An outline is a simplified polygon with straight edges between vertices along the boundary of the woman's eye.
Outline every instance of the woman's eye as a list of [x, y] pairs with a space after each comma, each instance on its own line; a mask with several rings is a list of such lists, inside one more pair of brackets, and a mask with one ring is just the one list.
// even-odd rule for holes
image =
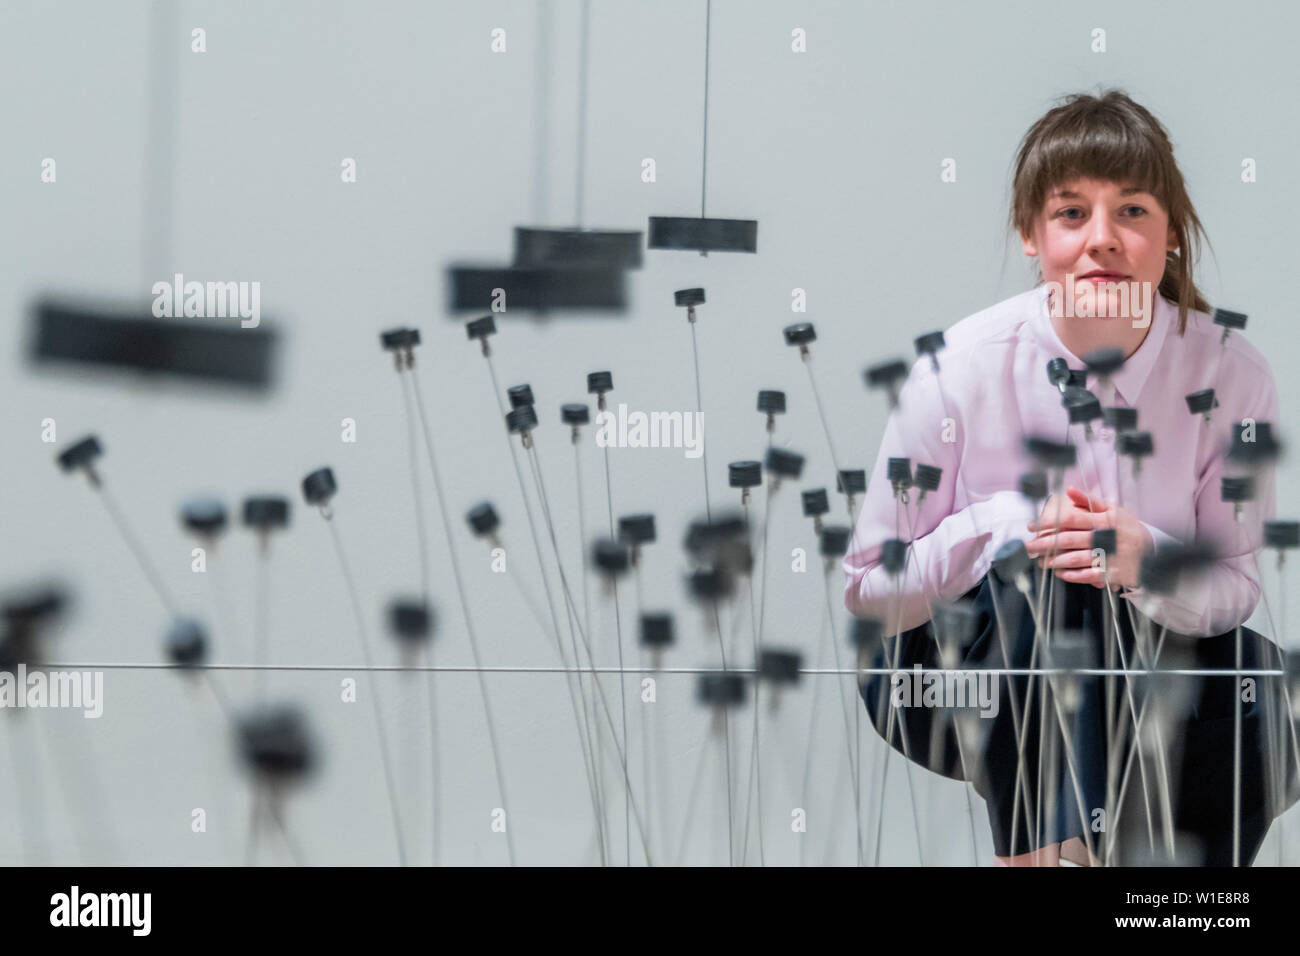
[[1135, 217], [1140, 217], [1146, 215], [1147, 211], [1143, 207], [1135, 205], [1131, 205], [1125, 208], [1134, 214]]
[[1081, 210], [1076, 207], [1068, 207], [1057, 212], [1055, 217], [1073, 219], [1078, 217], [1072, 214], [1077, 213], [1081, 214]]

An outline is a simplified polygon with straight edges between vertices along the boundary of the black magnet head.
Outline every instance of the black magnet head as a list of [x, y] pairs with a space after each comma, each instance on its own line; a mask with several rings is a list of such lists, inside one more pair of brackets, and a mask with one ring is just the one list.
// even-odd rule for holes
[[1138, 414], [1136, 408], [1116, 407], [1108, 407], [1103, 409], [1103, 419], [1105, 424], [1118, 432], [1131, 431], [1137, 429]]
[[1025, 438], [1024, 447], [1027, 453], [1043, 468], [1066, 468], [1075, 464], [1076, 456], [1076, 449], [1074, 445], [1061, 443], [1048, 439], [1033, 436]]
[[932, 331], [915, 338], [914, 343], [918, 356], [927, 354], [933, 355], [945, 347], [945, 337], [943, 331]]
[[864, 469], [841, 469], [837, 475], [837, 489], [840, 493], [854, 495], [863, 493], [866, 489], [866, 474]]
[[484, 339], [488, 336], [496, 333], [495, 319], [493, 315], [489, 314], [470, 321], [466, 324], [467, 338], [472, 339]]
[[1139, 577], [1140, 585], [1152, 594], [1168, 593], [1173, 591], [1177, 581], [1177, 573], [1163, 551], [1147, 553], [1142, 559], [1139, 566]]
[[844, 556], [847, 551], [850, 541], [852, 532], [849, 527], [840, 525], [830, 525], [823, 527], [820, 538], [820, 554], [824, 557], [840, 558]]
[[244, 499], [242, 507], [242, 518], [244, 526], [263, 531], [287, 527], [289, 514], [289, 499], [279, 496], [251, 496]]
[[562, 423], [573, 426], [589, 424], [590, 419], [588, 405], [579, 403], [562, 404], [561, 411]]
[[258, 773], [273, 778], [289, 778], [299, 776], [310, 770], [314, 764], [314, 751], [304, 717], [298, 709], [286, 706], [275, 706], [260, 709], [240, 718], [237, 723], [241, 754], [249, 767]]
[[62, 611], [67, 598], [61, 587], [56, 585], [42, 585], [7, 595], [0, 604], [0, 611], [7, 626], [0, 631], [0, 672], [14, 672], [18, 665], [39, 660], [38, 638], [41, 627], [50, 623]]
[[200, 496], [188, 500], [181, 505], [181, 518], [183, 526], [192, 533], [203, 536], [216, 535], [226, 527], [228, 515], [224, 503], [214, 497]]
[[1019, 489], [1023, 496], [1032, 500], [1046, 499], [1048, 492], [1048, 484], [1046, 475], [1040, 471], [1024, 473], [1020, 478]]
[[1088, 371], [1099, 376], [1107, 376], [1112, 375], [1122, 367], [1125, 361], [1125, 355], [1123, 350], [1118, 348], [1102, 348], [1082, 356]]
[[892, 389], [896, 383], [907, 378], [908, 372], [908, 365], [903, 360], [894, 360], [870, 367], [863, 373], [869, 387], [875, 388], [882, 387]]
[[674, 291], [674, 297], [675, 305], [681, 307], [693, 306], [705, 303], [705, 290], [702, 288], [692, 288]]
[[722, 219], [717, 218], [651, 216], [648, 221], [647, 238], [647, 249], [683, 249], [703, 251], [756, 252], [758, 221], [754, 220]]
[[1275, 437], [1270, 422], [1254, 422], [1249, 424], [1234, 423], [1232, 437], [1227, 456], [1229, 460], [1246, 467], [1255, 468], [1276, 460], [1282, 450]]
[[1085, 424], [1100, 418], [1102, 414], [1100, 403], [1096, 396], [1088, 390], [1076, 387], [1067, 387], [1061, 403], [1067, 410], [1069, 422], [1073, 424]]
[[1239, 503], [1255, 499], [1255, 480], [1253, 476], [1223, 476], [1221, 480], [1221, 501]]
[[167, 655], [173, 663], [183, 666], [193, 666], [202, 662], [206, 653], [206, 638], [202, 627], [197, 620], [189, 618], [177, 618], [172, 621], [165, 639]]
[[1189, 411], [1194, 414], [1202, 414], [1210, 412], [1217, 404], [1215, 397], [1215, 390], [1211, 388], [1189, 393], [1185, 398]]
[[757, 401], [757, 411], [771, 414], [786, 413], [786, 397], [784, 391], [774, 390], [759, 390]]
[[948, 645], [969, 643], [975, 636], [978, 615], [971, 601], [959, 601], [951, 604], [940, 604], [935, 606], [933, 612], [933, 630], [938, 640]]
[[1050, 360], [1046, 365], [1048, 380], [1053, 386], [1058, 388], [1070, 382], [1070, 369], [1065, 359], [1057, 357]]
[[798, 651], [772, 648], [764, 648], [760, 650], [758, 664], [758, 678], [769, 680], [775, 684], [794, 684], [799, 681], [802, 656]]
[[942, 468], [925, 464], [917, 464], [915, 468], [914, 481], [915, 486], [924, 491], [929, 492], [936, 491], [940, 486], [942, 475]]
[[433, 625], [433, 613], [421, 598], [397, 598], [390, 602], [387, 609], [388, 626], [393, 635], [404, 642], [417, 643], [425, 641], [430, 635]]
[[996, 551], [993, 562], [993, 568], [998, 578], [1003, 582], [1009, 584], [1014, 584], [1017, 576], [1029, 570], [1032, 560], [1026, 550], [1024, 541], [1018, 539], [1014, 539], [1005, 543]]
[[500, 526], [500, 520], [491, 502], [484, 501], [471, 508], [466, 515], [467, 520], [475, 536], [485, 536], [494, 532]]
[[512, 433], [518, 432], [526, 433], [537, 427], [538, 421], [534, 407], [528, 404], [513, 408], [506, 416], [506, 423], [508, 430]]
[[863, 618], [855, 618], [849, 632], [849, 640], [851, 645], [861, 653], [874, 650], [881, 640], [883, 629], [880, 619], [873, 617], [865, 617]]
[[729, 463], [729, 486], [743, 488], [754, 487], [762, 484], [761, 465], [759, 461], [743, 460]]
[[1246, 314], [1228, 310], [1216, 308], [1213, 314], [1213, 324], [1221, 326], [1227, 329], [1244, 329], [1247, 319]]
[[64, 591], [59, 587], [52, 585], [44, 585], [5, 596], [0, 605], [0, 615], [14, 631], [28, 631], [43, 623], [47, 623], [62, 611], [68, 600]]
[[816, 340], [816, 335], [814, 327], [811, 323], [796, 323], [784, 328], [783, 333], [786, 344], [794, 346], [805, 345]]
[[702, 519], [691, 522], [688, 528], [685, 544], [686, 549], [698, 557], [707, 557], [716, 553], [727, 542], [744, 537], [748, 532], [748, 525], [742, 512], [721, 513], [714, 517], [712, 521]]
[[625, 573], [631, 564], [627, 545], [618, 541], [610, 539], [598, 539], [592, 547], [592, 559], [594, 566], [602, 572], [612, 577]]
[[900, 457], [896, 458], [889, 458], [887, 462], [887, 478], [892, 484], [905, 486], [910, 486], [912, 482], [911, 463], [909, 458]]
[[1093, 551], [1100, 550], [1108, 555], [1116, 553], [1116, 531], [1112, 528], [1101, 528], [1092, 530], [1090, 549]]
[[829, 505], [827, 493], [823, 487], [802, 492], [802, 509], [805, 517], [816, 517], [828, 513]]
[[513, 409], [526, 405], [535, 405], [532, 389], [528, 383], [507, 388], [507, 396], [509, 400], [510, 407]]
[[66, 472], [91, 464], [102, 455], [103, 451], [97, 436], [91, 435], [78, 441], [57, 456], [58, 465]]
[[521, 311], [578, 310], [624, 311], [627, 304], [627, 281], [623, 268], [601, 265], [574, 267], [549, 267], [514, 265], [503, 266], [460, 263], [452, 263], [446, 269], [449, 310], [457, 312], [478, 311], [495, 303], [504, 292], [511, 315]]
[[1153, 455], [1153, 444], [1152, 437], [1149, 432], [1138, 432], [1122, 432], [1117, 439], [1117, 448], [1119, 453], [1137, 458]]
[[612, 372], [608, 371], [597, 371], [588, 373], [587, 378], [587, 388], [589, 393], [596, 394], [611, 391], [613, 387], [612, 378]]
[[1154, 594], [1164, 594], [1172, 592], [1181, 576], [1193, 574], [1203, 569], [1216, 559], [1215, 551], [1207, 544], [1198, 542], [1183, 544], [1169, 544], [1144, 556], [1140, 565], [1139, 576], [1140, 586]]
[[575, 228], [539, 228], [515, 227], [514, 264], [525, 266], [556, 267], [597, 265], [626, 269], [641, 268], [643, 234], [638, 231], [622, 231]]
[[642, 646], [659, 649], [665, 648], [672, 645], [674, 641], [673, 621], [671, 615], [664, 613], [647, 613], [640, 616], [640, 642]]
[[769, 449], [765, 461], [766, 470], [780, 477], [797, 479], [801, 475], [804, 461], [803, 456], [785, 449], [773, 447]]
[[302, 481], [302, 488], [304, 496], [308, 504], [318, 506], [327, 505], [337, 491], [337, 485], [332, 470], [328, 467], [322, 467], [308, 474]]
[[743, 675], [733, 672], [701, 674], [697, 686], [697, 696], [700, 702], [713, 707], [722, 708], [738, 706], [744, 703], [746, 696], [746, 686]]
[[752, 572], [754, 561], [753, 553], [748, 541], [741, 538], [734, 538], [722, 543], [717, 552], [717, 564], [731, 574], [747, 575]]
[[394, 350], [410, 348], [420, 344], [420, 331], [415, 328], [397, 328], [382, 332], [380, 337], [383, 350]]
[[701, 601], [705, 601], [724, 598], [730, 595], [734, 589], [734, 580], [727, 571], [719, 567], [696, 569], [688, 575], [688, 587], [693, 597]]
[[[115, 370], [264, 389], [273, 384], [278, 336], [269, 320], [254, 328], [234, 319], [216, 321], [207, 317], [183, 316], [180, 302], [166, 317], [147, 314], [144, 309], [118, 307], [82, 300], [45, 298], [32, 304], [29, 357], [41, 365], [77, 363]], [[236, 290], [225, 284], [208, 283], [207, 302], [221, 311], [235, 312]], [[229, 308], [220, 309], [219, 297]]]
[[1292, 520], [1275, 520], [1265, 522], [1263, 527], [1265, 546], [1277, 549], [1290, 549], [1300, 547], [1300, 522]]
[[13, 632], [0, 637], [0, 673], [14, 673], [19, 663], [26, 663], [33, 660], [35, 643], [32, 639], [32, 635], [28, 632]]
[[630, 545], [639, 545], [654, 542], [656, 538], [656, 528], [654, 515], [649, 513], [620, 516], [618, 527], [618, 534], [619, 540]]
[[907, 542], [899, 539], [887, 539], [882, 543], [881, 562], [890, 575], [902, 572], [906, 558]]

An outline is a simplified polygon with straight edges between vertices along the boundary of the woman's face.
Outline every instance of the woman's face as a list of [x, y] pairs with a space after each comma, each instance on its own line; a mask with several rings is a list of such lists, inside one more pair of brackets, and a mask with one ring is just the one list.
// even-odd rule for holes
[[[1152, 302], [1165, 269], [1166, 252], [1178, 248], [1167, 212], [1152, 194], [1127, 188], [1114, 182], [1079, 177], [1051, 190], [1034, 225], [1032, 235], [1020, 234], [1026, 255], [1038, 257], [1044, 281], [1068, 290], [1067, 277], [1072, 277], [1076, 303], [1095, 294], [1096, 310], [1091, 317], [1083, 313], [1083, 328], [1075, 330], [1086, 338], [1108, 337], [1123, 340], [1134, 338], [1134, 333], [1113, 329], [1086, 328], [1097, 323], [1115, 324], [1115, 318], [1133, 318], [1135, 323], [1117, 323], [1133, 327], [1142, 316], [1138, 309], [1140, 301]], [[1112, 283], [1123, 281], [1133, 291], [1149, 289], [1150, 298], [1143, 300], [1129, 296], [1130, 308], [1125, 309], [1123, 299]], [[1146, 324], [1138, 325], [1137, 343], [1145, 336]]]

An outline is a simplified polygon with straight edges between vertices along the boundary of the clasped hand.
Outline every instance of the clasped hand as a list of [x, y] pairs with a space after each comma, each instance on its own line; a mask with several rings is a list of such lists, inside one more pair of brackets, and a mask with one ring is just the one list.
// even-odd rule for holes
[[[1042, 568], [1050, 568], [1056, 576], [1067, 582], [1090, 584], [1099, 589], [1109, 584], [1112, 590], [1139, 587], [1138, 574], [1142, 556], [1155, 545], [1150, 533], [1132, 512], [1089, 495], [1070, 486], [1066, 495], [1053, 495], [1048, 498], [1039, 517], [1026, 526], [1036, 536], [1026, 542], [1026, 550]], [[1091, 537], [1093, 529], [1115, 529], [1116, 544], [1114, 553], [1105, 555], [1104, 571], [1100, 560], [1094, 561]]]

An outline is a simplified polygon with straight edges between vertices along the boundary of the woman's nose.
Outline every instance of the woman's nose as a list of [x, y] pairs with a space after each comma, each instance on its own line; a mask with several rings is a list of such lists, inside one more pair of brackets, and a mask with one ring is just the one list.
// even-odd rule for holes
[[1119, 244], [1118, 235], [1108, 214], [1104, 209], [1094, 214], [1091, 221], [1088, 236], [1088, 244], [1090, 249], [1103, 249], [1109, 251], [1117, 250]]

